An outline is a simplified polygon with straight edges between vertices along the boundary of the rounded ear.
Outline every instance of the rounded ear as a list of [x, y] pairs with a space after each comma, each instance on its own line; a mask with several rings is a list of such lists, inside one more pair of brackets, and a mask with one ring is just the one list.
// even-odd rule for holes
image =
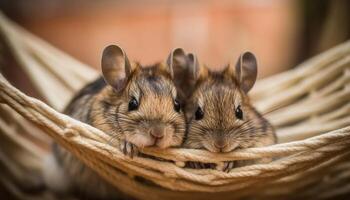
[[188, 79], [190, 84], [189, 85], [190, 87], [194, 87], [197, 81], [201, 79], [206, 79], [209, 75], [209, 70], [206, 66], [202, 65], [202, 66], [200, 65], [196, 55], [191, 53], [189, 53], [188, 55], [187, 53], [188, 61], [188, 68], [187, 72], [188, 74], [187, 79]]
[[242, 90], [246, 93], [253, 87], [256, 81], [257, 77], [257, 62], [256, 58], [253, 53], [249, 52], [244, 52], [246, 53], [241, 54], [239, 58], [235, 67], [235, 75], [240, 84]]
[[126, 85], [127, 81], [128, 78], [131, 73], [131, 67], [128, 59], [123, 49], [118, 46], [114, 45], [108, 45], [104, 50], [102, 56], [101, 67], [102, 65], [102, 73], [104, 78], [106, 82], [110, 85], [118, 92], [122, 90]]
[[199, 66], [197, 58], [194, 54], [190, 53], [186, 55], [183, 49], [179, 48], [175, 48], [170, 54], [167, 60], [167, 64], [173, 71], [174, 72], [173, 77], [175, 85], [176, 86], [181, 97], [184, 98], [188, 97], [191, 94], [196, 82], [198, 79], [200, 75], [199, 70]]
[[192, 53], [188, 53], [190, 54], [187, 54], [188, 60], [188, 66], [189, 78], [195, 81], [197, 81], [199, 77], [200, 73], [200, 70], [198, 60], [196, 55]]
[[167, 67], [166, 72], [167, 70], [173, 79], [174, 77], [174, 73], [175, 75], [183, 73], [184, 69], [186, 69], [187, 58], [186, 57], [184, 50], [181, 48], [176, 48], [172, 50], [167, 59]]

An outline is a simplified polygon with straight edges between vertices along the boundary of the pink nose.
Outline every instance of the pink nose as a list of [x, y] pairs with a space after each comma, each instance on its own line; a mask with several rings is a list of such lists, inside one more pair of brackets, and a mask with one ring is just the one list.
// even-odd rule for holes
[[157, 127], [159, 126], [151, 128], [150, 132], [151, 136], [156, 137], [154, 138], [160, 139], [164, 137], [164, 128], [162, 127]]
[[223, 150], [227, 145], [227, 143], [223, 141], [216, 141], [214, 144], [215, 147], [221, 151], [223, 151]]

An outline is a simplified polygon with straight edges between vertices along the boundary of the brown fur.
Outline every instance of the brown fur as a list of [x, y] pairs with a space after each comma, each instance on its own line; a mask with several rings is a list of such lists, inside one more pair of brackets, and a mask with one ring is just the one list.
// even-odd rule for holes
[[[242, 90], [237, 80], [233, 74], [229, 72], [228, 68], [221, 72], [210, 72], [206, 68], [202, 68], [200, 76], [195, 86], [194, 91], [187, 104], [186, 113], [188, 120], [188, 131], [184, 146], [188, 148], [205, 149], [214, 152], [228, 152], [242, 148], [257, 147], [270, 145], [276, 143], [276, 139], [273, 127], [270, 124], [251, 104], [247, 95]], [[195, 113], [199, 105], [204, 112], [204, 117], [200, 120], [195, 120]], [[243, 120], [237, 119], [235, 113], [235, 109], [239, 104], [243, 112]], [[221, 149], [215, 147], [215, 142], [227, 145]]]
[[[156, 146], [160, 148], [165, 148], [173, 146], [178, 146], [182, 143], [185, 130], [185, 120], [182, 111], [179, 113], [174, 110], [174, 103], [177, 93], [170, 76], [164, 68], [164, 64], [159, 64], [144, 68], [135, 63], [134, 69], [128, 80], [125, 88], [120, 92], [116, 92], [111, 86], [107, 85], [100, 79], [89, 85], [78, 94], [67, 107], [65, 113], [75, 118], [91, 125], [103, 131], [112, 137], [110, 144], [119, 148], [123, 151], [131, 146], [126, 146], [123, 141], [132, 143], [137, 148], [142, 148], [146, 146]], [[103, 180], [94, 172], [88, 168], [71, 154], [67, 151], [57, 145], [54, 145], [54, 152], [57, 161], [64, 170], [68, 184], [72, 185], [71, 189], [86, 195], [100, 198], [123, 197], [116, 192], [115, 188], [111, 186]], [[149, 130], [150, 126], [162, 124], [165, 131], [165, 136], [161, 139], [157, 140], [150, 136]], [[128, 104], [132, 96], [139, 101], [140, 107], [134, 111], [128, 111]]]
[[[163, 123], [167, 128], [170, 135], [165, 137], [170, 139], [167, 141], [160, 141], [160, 143], [155, 145], [164, 148], [172, 146], [177, 146], [181, 144], [185, 129], [185, 124], [183, 115], [174, 111], [174, 100], [176, 97], [176, 90], [171, 80], [167, 74], [159, 69], [159, 66], [145, 68], [138, 68], [132, 75], [125, 89], [120, 95], [113, 92], [113, 88], [107, 87], [96, 96], [95, 101], [92, 105], [91, 117], [90, 118], [93, 125], [110, 134], [119, 140], [123, 139], [135, 143], [134, 136], [141, 134], [146, 137], [149, 137], [148, 129], [152, 124]], [[139, 101], [140, 105], [139, 110], [128, 112], [128, 103], [133, 95]], [[149, 146], [153, 146], [153, 144], [146, 145], [144, 144], [137, 145], [138, 147]], [[100, 112], [101, 109], [105, 112]]]

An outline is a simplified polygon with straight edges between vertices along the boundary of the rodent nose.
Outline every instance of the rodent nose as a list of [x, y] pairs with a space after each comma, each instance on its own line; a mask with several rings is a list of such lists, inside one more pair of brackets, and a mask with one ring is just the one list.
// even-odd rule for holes
[[214, 145], [218, 150], [219, 148], [221, 152], [227, 145], [228, 144], [224, 141], [220, 140], [218, 142], [217, 140], [214, 144]]
[[156, 137], [154, 138], [160, 139], [164, 137], [164, 128], [159, 126], [158, 126], [151, 128], [150, 131], [151, 136]]

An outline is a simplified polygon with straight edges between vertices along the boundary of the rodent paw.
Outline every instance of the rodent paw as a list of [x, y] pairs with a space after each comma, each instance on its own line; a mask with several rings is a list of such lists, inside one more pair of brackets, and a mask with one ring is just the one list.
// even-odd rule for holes
[[205, 168], [205, 164], [200, 162], [190, 162], [189, 164], [191, 168], [198, 169], [204, 169]]
[[196, 169], [213, 169], [215, 168], [215, 164], [209, 163], [193, 162], [188, 162], [188, 166], [191, 168]]
[[125, 140], [122, 140], [120, 144], [120, 148], [124, 155], [126, 155], [130, 157], [130, 158], [134, 158], [133, 157], [138, 155], [138, 150], [137, 146]]
[[226, 161], [228, 162], [224, 162], [224, 164], [223, 171], [229, 173], [227, 172], [231, 172], [229, 171], [235, 167], [235, 161]]

